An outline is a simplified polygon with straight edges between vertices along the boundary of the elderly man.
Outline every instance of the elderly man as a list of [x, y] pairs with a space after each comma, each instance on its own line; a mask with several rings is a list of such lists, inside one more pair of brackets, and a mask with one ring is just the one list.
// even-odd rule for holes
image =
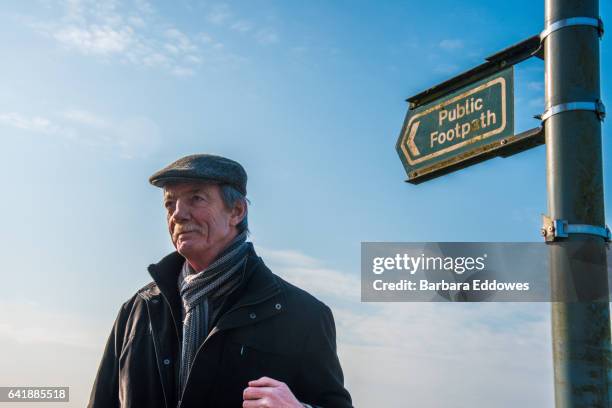
[[182, 158], [154, 174], [148, 181], [163, 189], [168, 228], [176, 251], [148, 268], [153, 280], [122, 305], [107, 343], [88, 404], [90, 408], [127, 407], [181, 407], [351, 407], [351, 399], [343, 384], [343, 373], [336, 353], [335, 324], [329, 308], [309, 294], [274, 275], [256, 254], [251, 243], [245, 241], [248, 232], [246, 190], [247, 174], [239, 163], [219, 156], [200, 154]]

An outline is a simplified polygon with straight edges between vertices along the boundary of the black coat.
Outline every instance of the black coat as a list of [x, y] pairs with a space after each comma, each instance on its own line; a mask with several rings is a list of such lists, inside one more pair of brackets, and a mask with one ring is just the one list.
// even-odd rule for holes
[[300, 402], [322, 407], [351, 407], [351, 397], [343, 385], [343, 374], [336, 352], [335, 326], [331, 310], [308, 293], [290, 284], [272, 273], [252, 250], [245, 265], [245, 278], [239, 289], [232, 294], [215, 325], [197, 353], [183, 395], [179, 395], [178, 380], [182, 332], [181, 313], [181, 301], [177, 286], [177, 277], [184, 259], [176, 251], [148, 268], [154, 281], [140, 290], [122, 306], [109, 337], [93, 387], [88, 407], [93, 408], [129, 407], [158, 408], [242, 407], [242, 394], [248, 381], [267, 376], [286, 383]]

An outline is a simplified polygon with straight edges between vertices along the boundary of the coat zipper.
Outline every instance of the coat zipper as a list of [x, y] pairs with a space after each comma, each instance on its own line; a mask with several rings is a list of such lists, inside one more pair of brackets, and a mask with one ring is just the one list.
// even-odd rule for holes
[[[181, 354], [182, 344], [180, 340], [181, 339], [179, 333], [178, 328], [176, 324], [176, 320], [171, 307], [170, 303], [165, 295], [160, 290], [160, 293], [164, 301], [170, 312], [172, 319], [173, 326], [175, 327], [175, 333], [177, 337], [177, 341], [179, 349], [178, 354], [179, 358], [177, 364], [178, 369], [180, 372], [180, 365], [181, 363], [180, 358]], [[180, 381], [176, 381], [175, 391], [177, 396], [182, 397], [182, 390], [180, 390]], [[178, 401], [177, 408], [180, 404], [182, 399], [181, 397]], [[176, 373], [175, 369], [175, 380], [177, 379]]]
[[168, 408], [168, 405], [166, 393], [164, 385], [164, 380], [162, 375], [162, 371], [160, 365], [160, 356], [155, 336], [153, 334], [153, 330], [151, 320], [151, 314], [148, 302], [145, 301], [146, 306], [149, 317], [149, 327], [151, 332], [152, 342], [153, 340], [154, 351], [156, 356], [158, 371], [160, 382], [162, 386], [162, 392], [164, 396], [164, 404], [166, 408]]
[[176, 324], [176, 320], [171, 307], [170, 303], [164, 294], [160, 290], [160, 294], [164, 300], [170, 312], [172, 319], [173, 324], [175, 328], [175, 332], [177, 337], [177, 340], [181, 340], [180, 339], [178, 328]]

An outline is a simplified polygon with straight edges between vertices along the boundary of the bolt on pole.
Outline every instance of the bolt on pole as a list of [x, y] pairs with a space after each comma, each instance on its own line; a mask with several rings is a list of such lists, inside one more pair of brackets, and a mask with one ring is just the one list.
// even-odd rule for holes
[[[558, 106], [558, 112], [545, 119], [548, 213], [552, 219], [562, 219], [571, 224], [582, 224], [605, 227], [601, 129], [600, 117], [595, 110], [579, 110], [566, 105], [575, 102], [600, 102], [599, 30], [586, 24], [574, 24], [551, 32], [544, 38], [545, 62], [545, 101], [547, 111]], [[551, 304], [555, 399], [556, 408], [597, 407], [612, 407], [610, 360], [610, 318], [605, 241], [602, 237], [586, 234], [572, 234], [565, 238], [551, 242], [549, 250], [552, 303]], [[591, 19], [599, 19], [599, 0], [545, 0], [545, 27], [576, 17]], [[576, 251], [577, 245], [581, 245], [582, 250]]]

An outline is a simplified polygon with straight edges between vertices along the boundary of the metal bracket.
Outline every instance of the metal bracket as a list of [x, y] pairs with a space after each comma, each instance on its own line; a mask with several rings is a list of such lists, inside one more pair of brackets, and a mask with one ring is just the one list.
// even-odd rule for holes
[[589, 17], [573, 17], [570, 18], [558, 20], [548, 25], [540, 34], [540, 41], [543, 43], [546, 37], [552, 33], [563, 28], [574, 26], [588, 26], [595, 27], [598, 31], [600, 39], [604, 33], [604, 26], [601, 17], [597, 18]]
[[541, 115], [535, 117], [540, 119], [542, 122], [546, 121], [549, 117], [563, 112], [579, 110], [594, 111], [597, 115], [600, 121], [603, 121], [606, 113], [604, 104], [600, 100], [593, 102], [571, 102], [555, 105], [549, 108]]
[[541, 231], [541, 233], [547, 242], [555, 241], [558, 238], [565, 238], [569, 237], [569, 234], [582, 234], [598, 236], [604, 238], [605, 242], [610, 242], [612, 239], [612, 234], [610, 230], [607, 226], [603, 227], [584, 224], [569, 224], [568, 220], [558, 219], [552, 219], [547, 216], [543, 216], [543, 225]]

